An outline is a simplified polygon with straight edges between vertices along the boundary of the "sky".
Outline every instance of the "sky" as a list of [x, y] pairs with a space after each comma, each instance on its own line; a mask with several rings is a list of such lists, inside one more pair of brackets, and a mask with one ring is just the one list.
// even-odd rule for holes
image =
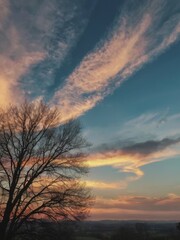
[[92, 144], [87, 150], [88, 154], [87, 159], [89, 167], [89, 175], [84, 179], [95, 197], [95, 203], [91, 210], [89, 220], [101, 220], [105, 219], [120, 220], [179, 220], [180, 212], [180, 180], [179, 176], [180, 164], [180, 64], [180, 0], [50, 0], [33, 0], [29, 1], [17, 0], [0, 0], [0, 103], [1, 107], [7, 107], [9, 103], [21, 103], [25, 98], [31, 101], [39, 99], [58, 107], [62, 116], [62, 123], [72, 118], [80, 120], [84, 137]]

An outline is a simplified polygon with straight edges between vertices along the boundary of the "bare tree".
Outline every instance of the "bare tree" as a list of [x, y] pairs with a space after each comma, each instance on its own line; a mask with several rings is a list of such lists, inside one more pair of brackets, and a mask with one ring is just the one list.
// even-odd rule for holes
[[8, 109], [0, 110], [0, 221], [0, 236], [2, 240], [11, 239], [28, 220], [35, 219], [49, 218], [53, 220], [70, 219], [81, 219], [86, 217], [91, 198], [87, 189], [80, 182], [80, 176], [88, 171], [84, 164], [84, 159], [81, 153], [81, 148], [86, 146], [86, 142], [81, 135], [81, 130], [78, 122], [72, 121], [56, 127], [60, 117], [58, 110], [50, 107], [42, 102], [30, 103], [26, 102], [20, 106], [10, 106]]

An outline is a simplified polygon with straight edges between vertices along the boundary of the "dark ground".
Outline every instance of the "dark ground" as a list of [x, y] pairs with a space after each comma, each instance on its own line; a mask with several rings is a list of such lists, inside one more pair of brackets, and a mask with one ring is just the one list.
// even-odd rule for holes
[[43, 222], [32, 222], [28, 224], [29, 233], [17, 238], [18, 240], [20, 239], [27, 240], [25, 239], [41, 240], [39, 239], [48, 240], [180, 240], [180, 231], [177, 227], [177, 222], [153, 222], [131, 221], [98, 221], [74, 222], [69, 222], [57, 223], [47, 222], [43, 221]]

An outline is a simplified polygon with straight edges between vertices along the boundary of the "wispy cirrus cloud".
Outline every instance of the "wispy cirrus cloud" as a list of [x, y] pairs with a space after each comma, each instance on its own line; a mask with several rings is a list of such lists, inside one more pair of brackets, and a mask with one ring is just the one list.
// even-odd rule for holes
[[127, 1], [120, 13], [118, 18], [115, 22], [112, 30], [110, 30], [108, 35], [105, 40], [101, 41], [95, 49], [84, 58], [80, 64], [66, 80], [63, 87], [56, 92], [52, 101], [60, 107], [63, 112], [64, 120], [71, 118], [75, 118], [81, 115], [88, 110], [92, 108], [107, 95], [110, 93], [132, 74], [146, 63], [162, 52], [179, 38], [180, 30], [180, 13], [176, 10], [180, 8], [180, 3], [176, 1], [156, 0], [151, 1], [150, 0], [139, 3], [139, 1]]
[[180, 203], [179, 205], [180, 196], [176, 194], [171, 193], [166, 196], [159, 197], [143, 196], [128, 195], [120, 196], [117, 198], [111, 199], [113, 198], [97, 198], [94, 208], [92, 209], [91, 216], [92, 219], [100, 220], [101, 219], [128, 219], [159, 220], [164, 220], [162, 219], [171, 220], [178, 220], [178, 216], [180, 212]]
[[7, 104], [13, 99], [19, 100], [17, 92], [19, 92], [18, 85], [18, 80], [21, 75], [25, 73], [31, 64], [34, 64], [41, 60], [44, 56], [43, 52], [39, 50], [31, 49], [27, 50], [27, 46], [23, 38], [19, 35], [19, 30], [15, 24], [10, 20], [11, 16], [10, 2], [1, 0], [0, 2], [1, 10], [0, 32], [1, 36], [0, 47], [0, 86], [1, 84], [0, 93], [0, 102], [1, 106]]
[[0, 6], [1, 10], [0, 19], [0, 33], [1, 37], [0, 44], [0, 86], [0, 102], [1, 106], [13, 101], [19, 102], [25, 97], [31, 96], [31, 99], [43, 94], [47, 86], [53, 85], [53, 76], [56, 69], [59, 68], [69, 51], [76, 42], [87, 23], [91, 9], [86, 10], [87, 15], [82, 20], [82, 15], [84, 15], [83, 7], [85, 3], [85, 0], [76, 1], [78, 0], [72, 1], [55, 0], [49, 1], [45, 0], [41, 1], [34, 0], [26, 2], [22, 1], [0, 0]]
[[123, 141], [128, 143], [128, 139], [133, 141], [136, 140], [136, 142], [140, 142], [151, 141], [151, 139], [158, 140], [167, 138], [178, 139], [180, 135], [180, 114], [169, 114], [168, 109], [164, 111], [154, 112], [146, 112], [131, 119], [126, 122], [121, 126], [120, 126], [117, 134], [117, 138], [121, 136], [123, 140]]
[[[180, 27], [179, 21], [180, 17], [179, 11], [180, 5], [177, 1], [155, 0], [138, 2], [140, 1], [126, 1], [112, 27], [106, 36], [97, 45], [93, 51], [86, 55], [79, 65], [65, 81], [63, 87], [60, 81], [57, 85], [61, 87], [56, 91], [51, 103], [58, 105], [62, 112], [63, 121], [73, 117], [76, 118], [93, 107], [106, 96], [110, 93], [139, 68], [163, 51], [174, 42], [179, 39]], [[84, 30], [89, 18], [92, 8], [83, 7], [87, 4], [84, 0], [67, 1], [61, 0], [46, 1], [48, 0], [27, 2], [21, 1], [15, 2], [11, 0], [6, 1], [0, 0], [1, 12], [0, 34], [1, 32], [0, 51], [2, 64], [0, 70], [1, 74], [0, 79], [1, 86], [0, 95], [0, 101], [2, 105], [16, 99], [20, 101], [23, 96], [30, 96], [31, 99], [40, 96], [47, 96], [49, 88], [54, 87], [54, 79], [58, 78], [56, 70], [59, 69], [73, 47]]]

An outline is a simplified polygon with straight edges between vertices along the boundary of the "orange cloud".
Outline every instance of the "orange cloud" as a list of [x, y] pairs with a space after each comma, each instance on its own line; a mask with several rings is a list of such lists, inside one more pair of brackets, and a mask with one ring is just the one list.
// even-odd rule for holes
[[31, 65], [35, 64], [40, 61], [45, 57], [45, 53], [40, 49], [33, 50], [30, 47], [24, 39], [25, 38], [21, 33], [18, 27], [15, 23], [10, 21], [9, 18], [10, 14], [11, 14], [9, 1], [3, 1], [1, 0], [0, 3], [2, 10], [0, 28], [1, 37], [0, 48], [0, 87], [1, 85], [0, 92], [0, 106], [5, 107], [7, 104], [21, 101], [24, 97], [24, 92], [20, 89], [20, 85], [19, 81], [20, 77], [24, 75], [29, 69]]
[[[119, 188], [118, 189], [120, 188], [120, 184], [118, 183], [110, 183], [102, 181], [96, 181], [86, 180], [85, 183], [86, 181], [86, 186], [95, 189], [93, 188], [103, 189], [107, 189], [105, 190], [110, 189], [115, 189]], [[123, 188], [124, 188], [123, 184], [122, 187]]]
[[103, 153], [93, 153], [88, 156], [88, 160], [87, 160], [89, 167], [94, 168], [94, 167], [111, 166], [117, 169], [121, 172], [128, 173], [132, 173], [133, 175], [134, 176], [129, 176], [122, 180], [118, 182], [112, 183], [102, 182], [102, 187], [100, 183], [96, 182], [89, 183], [92, 187], [99, 188], [105, 188], [106, 185], [108, 189], [112, 188], [112, 189], [116, 188], [119, 189], [126, 188], [129, 183], [137, 180], [141, 178], [144, 174], [144, 173], [141, 169], [141, 167], [146, 165], [165, 160], [168, 158], [171, 158], [175, 156], [180, 155], [180, 152], [174, 149], [167, 148], [167, 149], [151, 153], [150, 154], [132, 153], [125, 152], [121, 150], [114, 150]]
[[23, 100], [25, 95], [25, 93], [24, 92], [20, 90], [19, 82], [18, 81], [20, 77], [24, 74], [25, 74], [29, 67], [31, 65], [38, 62], [39, 61], [43, 58], [44, 54], [39, 52], [40, 53], [36, 52], [35, 53], [23, 54], [20, 58], [13, 60], [7, 57], [3, 56], [0, 57], [1, 66], [0, 67], [0, 86], [1, 84], [0, 93], [0, 105], [4, 107], [9, 104], [15, 102], [13, 101], [19, 102]]

